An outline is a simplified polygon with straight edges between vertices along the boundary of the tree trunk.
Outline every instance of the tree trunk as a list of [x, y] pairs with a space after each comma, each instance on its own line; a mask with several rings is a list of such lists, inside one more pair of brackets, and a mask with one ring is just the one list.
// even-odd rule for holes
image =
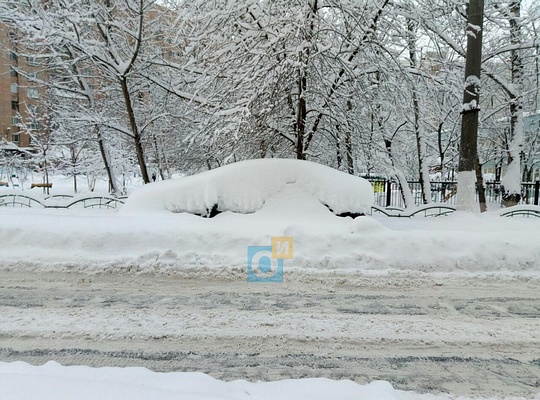
[[[345, 146], [346, 152], [347, 168], [347, 172], [352, 175], [354, 174], [354, 162], [352, 150], [352, 133], [351, 129], [352, 129], [349, 123], [345, 132]], [[350, 115], [353, 108], [353, 102], [349, 99], [347, 103], [347, 109]]]
[[[535, 48], [534, 66], [535, 70], [535, 78], [536, 82], [535, 85], [534, 106], [533, 110], [538, 110], [539, 105], [540, 87], [540, 46], [536, 45]], [[537, 44], [539, 40], [538, 32], [534, 24], [533, 25], [534, 40]]]
[[[45, 148], [44, 150], [44, 183], [48, 185], [49, 183], [49, 173], [47, 165], [47, 152]], [[44, 188], [44, 194], [45, 192], [48, 196], [49, 194], [49, 187], [47, 186], [45, 187]]]
[[443, 124], [442, 121], [439, 125], [437, 135], [437, 143], [439, 155], [440, 163], [440, 168], [441, 180], [445, 180], [444, 168], [445, 152], [443, 149], [442, 142], [442, 132]]
[[476, 171], [476, 190], [478, 194], [478, 195], [480, 210], [482, 213], [487, 211], [487, 207], [485, 193], [483, 176], [482, 171], [482, 163], [481, 165], [479, 159], [477, 156]]
[[[415, 81], [412, 88], [412, 94], [414, 117], [414, 128], [416, 140], [418, 163], [418, 167], [419, 177], [422, 195], [422, 202], [425, 204], [431, 203], [431, 185], [429, 177], [429, 173], [424, 154], [425, 145], [423, 135], [420, 129], [420, 106]], [[411, 20], [407, 20], [407, 27], [409, 38], [408, 42], [410, 61], [410, 66], [417, 69], [416, 46], [415, 23]]]
[[107, 174], [109, 181], [109, 191], [114, 194], [118, 193], [118, 188], [117, 183], [113, 174], [111, 165], [110, 164], [105, 147], [104, 141], [99, 127], [95, 127], [95, 131], [100, 152], [101, 157], [103, 161]]
[[169, 164], [167, 156], [167, 152], [164, 150], [165, 148], [162, 137], [160, 137], [160, 140], [162, 152], [162, 161], [163, 167], [162, 169], [163, 175], [161, 176], [162, 180], [171, 179], [172, 175], [169, 168]]
[[[502, 205], [508, 207], [518, 204], [521, 198], [521, 155], [524, 140], [523, 133], [523, 101], [522, 97], [523, 87], [523, 63], [519, 49], [515, 48], [511, 52], [511, 72], [512, 84], [514, 92], [510, 104], [510, 135], [511, 141], [509, 146], [508, 163], [506, 174], [501, 182], [503, 186]], [[509, 5], [510, 43], [516, 47], [520, 45], [522, 40], [521, 27], [521, 0], [513, 0]]]
[[388, 157], [392, 166], [392, 174], [396, 179], [399, 185], [400, 190], [405, 207], [408, 208], [414, 206], [414, 200], [409, 186], [405, 176], [401, 171], [399, 167], [395, 164], [394, 159], [392, 152], [392, 141], [388, 139], [385, 139], [385, 146]]
[[76, 151], [74, 147], [71, 147], [70, 149], [71, 155], [71, 159], [73, 171], [74, 190], [74, 194], [78, 192], [77, 177], [77, 168], [76, 166], [77, 162], [77, 158]]
[[158, 174], [162, 181], [163, 180], [164, 180], [163, 164], [161, 155], [163, 153], [160, 148], [156, 135], [153, 135], [153, 142], [154, 146], [155, 158], [158, 170]]
[[[306, 135], [307, 110], [306, 101], [306, 96], [308, 67], [310, 62], [310, 47], [308, 47], [300, 53], [299, 62], [303, 64], [299, 70], [298, 83], [298, 102], [296, 124], [296, 158], [304, 160], [306, 157], [305, 151], [306, 151], [309, 143], [305, 143]], [[309, 13], [306, 19], [309, 19], [309, 27], [304, 38], [305, 42], [311, 42], [315, 28], [315, 18], [319, 10], [318, 0], [313, 0], [309, 6]], [[305, 53], [305, 58], [301, 56]]]
[[347, 172], [352, 175], [354, 174], [354, 161], [352, 153], [352, 143], [351, 130], [352, 129], [348, 128], [345, 133], [345, 146], [346, 152], [347, 168]]
[[139, 132], [135, 117], [134, 111], [132, 105], [131, 98], [128, 86], [126, 77], [122, 77], [120, 81], [124, 98], [125, 107], [128, 114], [128, 117], [136, 151], [137, 158], [144, 184], [150, 183], [150, 181], [147, 169], [142, 142], [142, 139]]
[[465, 74], [465, 87], [462, 112], [462, 124], [460, 144], [460, 153], [458, 171], [457, 206], [459, 210], [473, 211], [475, 206], [475, 195], [476, 167], [478, 155], [477, 150], [477, 143], [479, 108], [479, 97], [482, 50], [483, 20], [484, 0], [470, 0], [468, 14], [467, 43]]
[[298, 79], [298, 101], [296, 127], [296, 158], [301, 160], [305, 160], [304, 145], [304, 141], [306, 125], [307, 107], [306, 109], [305, 91], [307, 84], [307, 80], [305, 75], [305, 71], [300, 71]]
[[336, 134], [335, 141], [336, 149], [337, 169], [339, 170], [341, 169], [342, 161], [343, 155], [342, 157], [341, 142], [341, 129], [339, 124], [337, 125], [336, 126]]

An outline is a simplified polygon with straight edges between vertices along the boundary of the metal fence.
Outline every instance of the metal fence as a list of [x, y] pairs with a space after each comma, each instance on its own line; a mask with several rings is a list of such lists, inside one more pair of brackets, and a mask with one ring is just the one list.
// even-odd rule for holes
[[57, 195], [44, 198], [35, 198], [31, 196], [19, 193], [0, 194], [0, 207], [37, 207], [61, 209], [78, 208], [87, 208], [116, 209], [125, 203], [125, 197], [118, 198], [109, 196], [85, 196], [75, 199], [70, 195]]
[[[394, 180], [380, 179], [372, 179], [368, 178], [372, 185], [374, 190], [374, 204], [383, 207], [393, 207], [404, 208], [403, 197], [398, 183]], [[432, 202], [440, 203], [455, 204], [456, 202], [457, 181], [432, 181], [431, 186]], [[539, 204], [540, 181], [534, 182], [522, 182], [522, 197], [519, 204]], [[486, 202], [491, 203], [501, 203], [502, 199], [502, 186], [500, 182], [484, 182]], [[420, 181], [407, 181], [414, 200], [415, 204], [419, 205], [423, 203], [421, 185]]]

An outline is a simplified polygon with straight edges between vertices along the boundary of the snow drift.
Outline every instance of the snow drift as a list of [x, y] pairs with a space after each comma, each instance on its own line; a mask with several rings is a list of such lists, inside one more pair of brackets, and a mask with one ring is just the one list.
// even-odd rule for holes
[[313, 162], [288, 159], [259, 159], [239, 162], [191, 176], [172, 180], [153, 183], [138, 189], [131, 195], [123, 208], [123, 212], [154, 211], [166, 210], [177, 213], [185, 212], [205, 216], [213, 216], [217, 213], [227, 211], [245, 214], [254, 213], [261, 209], [269, 199], [283, 197], [290, 200], [293, 207], [298, 207], [294, 202], [300, 197], [311, 196], [327, 207], [336, 215], [350, 215], [369, 213], [373, 200], [373, 189], [368, 181]]

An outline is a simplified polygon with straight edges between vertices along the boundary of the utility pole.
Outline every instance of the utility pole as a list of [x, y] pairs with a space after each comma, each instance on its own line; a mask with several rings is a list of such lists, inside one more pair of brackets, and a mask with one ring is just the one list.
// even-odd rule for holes
[[467, 46], [465, 72], [465, 86], [462, 109], [462, 122], [460, 146], [460, 153], [458, 171], [457, 204], [458, 210], [473, 211], [475, 206], [475, 192], [477, 153], [477, 144], [479, 111], [480, 77], [482, 61], [482, 45], [484, 0], [469, 0], [467, 33]]

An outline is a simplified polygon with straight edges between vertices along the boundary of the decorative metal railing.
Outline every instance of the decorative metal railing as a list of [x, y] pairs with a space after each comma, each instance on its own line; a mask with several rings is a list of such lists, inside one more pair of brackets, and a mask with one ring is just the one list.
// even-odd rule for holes
[[62, 209], [77, 208], [95, 208], [116, 209], [124, 204], [125, 198], [119, 198], [111, 196], [88, 196], [76, 198], [71, 195], [55, 195], [42, 198], [38, 198], [19, 193], [11, 193], [7, 194], [0, 194], [0, 206], [9, 207], [36, 207]]

